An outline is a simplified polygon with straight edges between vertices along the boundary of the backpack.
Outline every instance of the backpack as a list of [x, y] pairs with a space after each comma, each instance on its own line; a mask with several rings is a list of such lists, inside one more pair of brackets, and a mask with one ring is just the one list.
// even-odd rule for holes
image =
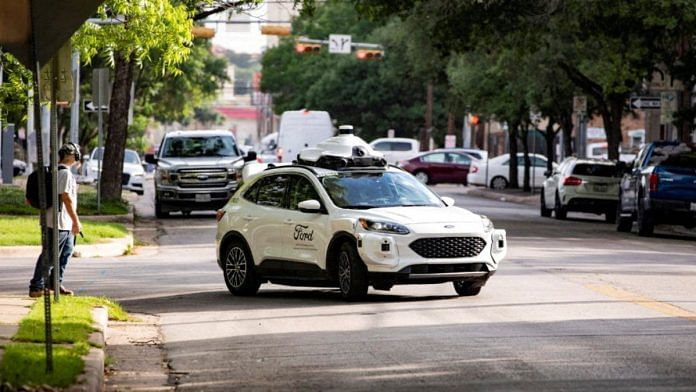
[[[40, 209], [39, 186], [39, 170], [43, 170], [45, 174], [45, 184], [47, 192], [46, 197], [46, 207], [50, 208], [53, 204], [51, 188], [52, 186], [52, 178], [50, 169], [47, 167], [35, 170], [29, 175], [27, 179], [25, 196], [28, 204], [35, 208]], [[59, 165], [58, 170], [67, 170], [67, 168]]]

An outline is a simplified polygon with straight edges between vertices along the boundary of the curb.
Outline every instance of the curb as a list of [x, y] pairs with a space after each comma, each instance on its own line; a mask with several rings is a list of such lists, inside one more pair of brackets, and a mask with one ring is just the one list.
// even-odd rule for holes
[[84, 372], [77, 378], [77, 383], [70, 386], [66, 391], [73, 392], [83, 392], [100, 391], [104, 390], [104, 370], [105, 356], [104, 352], [105, 344], [105, 335], [108, 323], [108, 312], [106, 308], [102, 307], [95, 307], [92, 311], [92, 316], [94, 321], [93, 325], [96, 330], [90, 337], [90, 343], [97, 346], [90, 349], [89, 353], [82, 357], [85, 364]]
[[526, 196], [511, 195], [503, 193], [497, 193], [488, 191], [482, 189], [474, 188], [466, 191], [466, 195], [481, 197], [500, 201], [505, 202], [510, 202], [522, 204], [533, 205], [537, 205], [539, 198], [538, 194]]
[[[79, 257], [109, 257], [122, 256], [128, 249], [133, 247], [134, 242], [131, 228], [127, 237], [106, 240], [109, 242], [86, 245], [80, 245], [79, 242], [75, 249], [79, 252]], [[5, 257], [38, 257], [41, 252], [41, 246], [0, 246], [0, 253]]]

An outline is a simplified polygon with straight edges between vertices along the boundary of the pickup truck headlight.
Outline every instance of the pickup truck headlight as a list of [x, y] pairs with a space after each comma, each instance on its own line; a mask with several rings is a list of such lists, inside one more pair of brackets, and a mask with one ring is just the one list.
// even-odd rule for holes
[[172, 185], [174, 180], [176, 179], [176, 174], [169, 171], [170, 170], [163, 169], [159, 169], [157, 173], [157, 177], [162, 185]]
[[238, 168], [232, 167], [227, 169], [227, 177], [228, 181], [236, 181], [238, 177], [238, 173], [241, 173], [241, 168]]
[[362, 228], [369, 231], [373, 231], [386, 233], [393, 234], [405, 235], [411, 233], [406, 226], [393, 222], [375, 221], [363, 218], [359, 218], [359, 222]]
[[483, 229], [485, 233], [489, 233], [494, 230], [494, 226], [491, 220], [485, 216], [484, 215], [480, 215], [481, 218]]

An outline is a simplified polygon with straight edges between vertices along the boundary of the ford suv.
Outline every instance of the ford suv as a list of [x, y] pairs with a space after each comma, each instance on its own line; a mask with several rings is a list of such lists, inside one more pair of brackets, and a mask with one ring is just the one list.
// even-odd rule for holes
[[177, 211], [187, 214], [194, 210], [217, 210], [227, 202], [237, 188], [236, 171], [242, 163], [242, 156], [232, 133], [222, 130], [211, 131], [174, 131], [166, 134], [156, 155], [146, 154], [146, 162], [156, 164], [155, 178], [155, 211], [158, 218], [167, 217], [170, 212]]
[[490, 276], [494, 274], [507, 251], [506, 231], [495, 229], [488, 218], [454, 206], [452, 198], [440, 197], [408, 173], [397, 167], [387, 165], [382, 155], [374, 151], [361, 139], [352, 135], [345, 126], [340, 128], [341, 134], [302, 152], [294, 164], [269, 167], [248, 178], [218, 215], [218, 227], [216, 239], [218, 262], [228, 289], [233, 295], [254, 295], [264, 282], [304, 286], [338, 287], [346, 301], [364, 297], [369, 285], [378, 290], [389, 290], [394, 284], [418, 284], [453, 282], [456, 292], [463, 296], [477, 295]]

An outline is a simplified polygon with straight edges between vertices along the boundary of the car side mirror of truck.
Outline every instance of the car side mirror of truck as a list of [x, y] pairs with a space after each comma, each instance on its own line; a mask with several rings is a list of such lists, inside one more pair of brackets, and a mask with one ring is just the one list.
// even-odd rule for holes
[[250, 152], [249, 150], [246, 156], [244, 156], [243, 161], [246, 162], [256, 161], [257, 159], [257, 154], [255, 151], [251, 150]]
[[157, 158], [155, 158], [154, 154], [148, 153], [146, 154], [145, 155], [145, 161], [148, 163], [153, 164], [157, 164]]
[[321, 210], [321, 205], [319, 201], [312, 199], [308, 200], [305, 200], [301, 202], [298, 203], [298, 208], [301, 212], [310, 213], [319, 213]]

